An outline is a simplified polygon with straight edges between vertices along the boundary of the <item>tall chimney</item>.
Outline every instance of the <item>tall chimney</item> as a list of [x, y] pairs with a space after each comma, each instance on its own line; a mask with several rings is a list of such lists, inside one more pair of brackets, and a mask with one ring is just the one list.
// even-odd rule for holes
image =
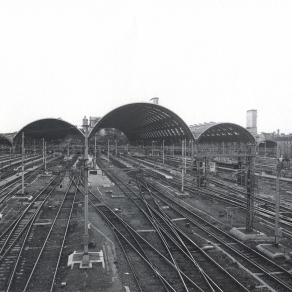
[[253, 109], [252, 110], [248, 110], [246, 114], [246, 127], [247, 129], [251, 134], [256, 135], [257, 133], [257, 110]]

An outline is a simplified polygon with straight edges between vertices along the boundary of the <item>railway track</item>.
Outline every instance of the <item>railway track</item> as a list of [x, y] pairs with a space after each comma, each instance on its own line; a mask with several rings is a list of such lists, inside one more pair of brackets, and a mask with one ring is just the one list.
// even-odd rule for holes
[[53, 291], [60, 262], [61, 257], [77, 194], [77, 190], [72, 183], [72, 178], [65, 192], [55, 191], [60, 182], [62, 177], [57, 177], [43, 190], [35, 197], [31, 206], [27, 209], [19, 219], [11, 224], [11, 228], [2, 234], [0, 238], [1, 245], [0, 260], [0, 290], [11, 291]]
[[[3, 188], [0, 192], [0, 211], [1, 213], [6, 215], [2, 218], [2, 220], [0, 228], [0, 233], [6, 228], [9, 223], [15, 220], [16, 220], [25, 208], [25, 205], [21, 204], [17, 206], [17, 211], [15, 208], [11, 210], [6, 214], [6, 210], [4, 210], [8, 207], [8, 203], [11, 198], [18, 193], [18, 192], [21, 188], [21, 183], [19, 182], [20, 178], [19, 179], [12, 181]], [[34, 182], [40, 172], [40, 171], [39, 167], [25, 176], [25, 184], [30, 184]], [[48, 168], [54, 167], [55, 161], [53, 161]], [[37, 194], [32, 194], [32, 198], [33, 197]]]
[[22, 247], [26, 242], [29, 238], [29, 230], [32, 228], [33, 224], [43, 205], [53, 192], [58, 184], [59, 180], [55, 178], [43, 189], [39, 192], [33, 200], [26, 208], [19, 217], [10, 224], [4, 231], [0, 236], [0, 290], [6, 290], [10, 276], [17, 259]]
[[[141, 200], [133, 190], [117, 177], [107, 171], [105, 171], [112, 181], [114, 181], [126, 196], [132, 200], [132, 201], [150, 222], [158, 235], [161, 242], [163, 242], [163, 249], [159, 249], [159, 251], [164, 250], [168, 251], [163, 255], [177, 268], [177, 272], [184, 289], [183, 291], [190, 291], [187, 289], [200, 289], [197, 291], [227, 291], [230, 289], [229, 291], [250, 291], [245, 287], [221, 266], [217, 263], [201, 248], [194, 242], [181, 230], [172, 224], [161, 210], [156, 208], [157, 207], [154, 201], [150, 199], [150, 202], [144, 198]], [[180, 275], [180, 271], [184, 271], [184, 273]], [[209, 275], [211, 270], [213, 272]]]
[[292, 291], [292, 274], [286, 269], [280, 266], [246, 245], [229, 234], [218, 228], [213, 224], [202, 217], [193, 210], [191, 206], [185, 203], [181, 200], [177, 200], [170, 194], [168, 190], [163, 189], [152, 183], [150, 183], [153, 196], [171, 208], [174, 212], [171, 217], [177, 218], [177, 216], [181, 216], [190, 222], [194, 228], [199, 230], [205, 234], [209, 239], [210, 237], [215, 244], [219, 244], [221, 248], [225, 250], [229, 254], [249, 270], [256, 274], [271, 287], [277, 291]]
[[[2, 179], [6, 178], [9, 174], [10, 175], [16, 171], [15, 168], [19, 168], [20, 167], [22, 162], [19, 158], [14, 161], [10, 162], [9, 162], [1, 167], [0, 170], [2, 173]], [[25, 168], [26, 167], [28, 167], [33, 164], [41, 161], [42, 159], [43, 158], [39, 155], [35, 156], [31, 156], [24, 159]]]
[[[189, 192], [199, 194], [220, 200], [226, 202], [230, 205], [238, 207], [242, 209], [242, 210], [246, 210], [246, 193], [238, 188], [233, 188], [215, 178], [211, 178], [212, 183], [216, 184], [217, 188], [216, 189], [211, 187], [201, 188], [196, 187], [190, 178], [186, 176], [185, 180], [185, 184], [184, 188]], [[259, 203], [255, 207], [255, 214], [264, 221], [270, 224], [274, 224], [275, 219], [274, 204], [273, 202], [263, 199], [264, 198], [255, 197], [255, 201]], [[292, 209], [282, 204], [280, 210], [283, 214], [280, 214], [280, 225], [283, 230], [283, 234], [289, 238], [292, 238], [292, 218], [284, 214], [291, 214]], [[172, 180], [164, 180], [169, 184], [179, 189], [181, 185], [181, 179], [175, 176]], [[155, 178], [161, 178], [155, 171], [152, 171], [148, 169], [146, 173]], [[265, 205], [263, 208], [263, 203]]]
[[[0, 188], [0, 195], [2, 198], [3, 193], [9, 186], [15, 182], [19, 182], [21, 179], [21, 175], [16, 176], [16, 172], [14, 170], [12, 171], [5, 172], [6, 183], [1, 185]], [[25, 172], [25, 177], [31, 173], [31, 172], [35, 172], [35, 170], [39, 171], [43, 164], [42, 163], [38, 163], [40, 164], [34, 165], [34, 169], [29, 169], [28, 172]], [[50, 165], [54, 164], [58, 158], [59, 157], [54, 157], [47, 161], [47, 164]], [[8, 177], [12, 178], [12, 179], [7, 181]], [[49, 166], [48, 169], [50, 168]], [[14, 178], [12, 177], [15, 176]], [[31, 164], [30, 165], [31, 167]], [[3, 180], [3, 177], [2, 178]]]
[[[153, 291], [159, 288], [158, 291], [176, 291], [169, 282], [165, 279], [156, 266], [154, 266], [152, 262], [154, 252], [154, 258], [164, 257], [160, 252], [144, 239], [130, 226], [120, 217], [112, 211], [110, 207], [102, 204], [99, 198], [90, 191], [90, 195], [89, 203], [104, 219], [112, 229], [117, 241], [118, 242], [123, 253], [132, 276], [132, 280], [127, 279], [128, 285], [136, 291]], [[152, 261], [144, 250], [148, 248], [148, 252], [152, 252]]]
[[[66, 171], [59, 168], [59, 172], [49, 182], [42, 190], [31, 195], [33, 199], [25, 205], [25, 203], [13, 220], [8, 220], [6, 227], [0, 235], [0, 291], [53, 291], [55, 284], [61, 257], [72, 214], [74, 204], [77, 193], [74, 189], [71, 178], [67, 179], [68, 188], [64, 192], [61, 188], [56, 189], [64, 177]], [[50, 167], [54, 167], [55, 159], [50, 163]]]
[[[45, 237], [41, 244], [38, 243], [33, 249], [23, 249], [21, 256], [20, 254], [18, 260], [10, 279], [7, 291], [15, 291], [15, 289], [19, 289], [21, 291], [53, 291], [60, 260], [73, 210], [76, 201], [77, 189], [73, 183], [73, 179], [72, 179], [57, 209], [50, 218], [52, 222], [46, 233]], [[26, 267], [20, 280], [16, 276], [20, 273], [23, 266], [21, 263], [21, 258], [30, 259], [26, 261]], [[33, 232], [37, 233], [37, 229]]]

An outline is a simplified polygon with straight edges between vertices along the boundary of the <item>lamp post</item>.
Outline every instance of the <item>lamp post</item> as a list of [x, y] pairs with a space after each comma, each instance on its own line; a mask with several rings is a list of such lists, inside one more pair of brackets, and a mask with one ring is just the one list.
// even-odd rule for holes
[[84, 118], [83, 122], [83, 126], [85, 130], [85, 136], [84, 134], [85, 139], [84, 156], [84, 217], [85, 215], [84, 222], [84, 252], [82, 260], [82, 265], [84, 266], [88, 266], [89, 264], [88, 243], [89, 243], [88, 224], [88, 120]]

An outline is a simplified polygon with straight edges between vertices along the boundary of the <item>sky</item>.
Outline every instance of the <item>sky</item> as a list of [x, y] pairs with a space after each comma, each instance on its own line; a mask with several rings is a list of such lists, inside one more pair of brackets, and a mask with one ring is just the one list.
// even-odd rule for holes
[[278, 129], [285, 133], [292, 133], [292, 0], [248, 0], [192, 0], [168, 1], [156, 0], [111, 0], [89, 1], [61, 0], [39, 1], [40, 0], [0, 1], [0, 133], [16, 131], [29, 122], [42, 118], [51, 117], [60, 118], [80, 126], [83, 116], [102, 116], [114, 108], [127, 103], [146, 101], [155, 96], [160, 97], [160, 104], [174, 111], [189, 124], [208, 122], [232, 122], [246, 126], [246, 109], [258, 109], [258, 130], [268, 132]]

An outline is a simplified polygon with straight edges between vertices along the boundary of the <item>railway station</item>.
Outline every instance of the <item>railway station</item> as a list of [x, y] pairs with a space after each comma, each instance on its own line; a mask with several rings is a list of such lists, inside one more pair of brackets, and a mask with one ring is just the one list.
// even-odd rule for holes
[[247, 114], [247, 127], [227, 122], [189, 125], [174, 112], [158, 104], [158, 99], [153, 102], [140, 102], [128, 104], [115, 108], [93, 123], [84, 117], [79, 127], [61, 119], [46, 118], [30, 122], [15, 133], [0, 134], [0, 291], [205, 291], [292, 291], [292, 172], [290, 168], [290, 145], [286, 140], [257, 135], [256, 124], [250, 124], [250, 110]]

